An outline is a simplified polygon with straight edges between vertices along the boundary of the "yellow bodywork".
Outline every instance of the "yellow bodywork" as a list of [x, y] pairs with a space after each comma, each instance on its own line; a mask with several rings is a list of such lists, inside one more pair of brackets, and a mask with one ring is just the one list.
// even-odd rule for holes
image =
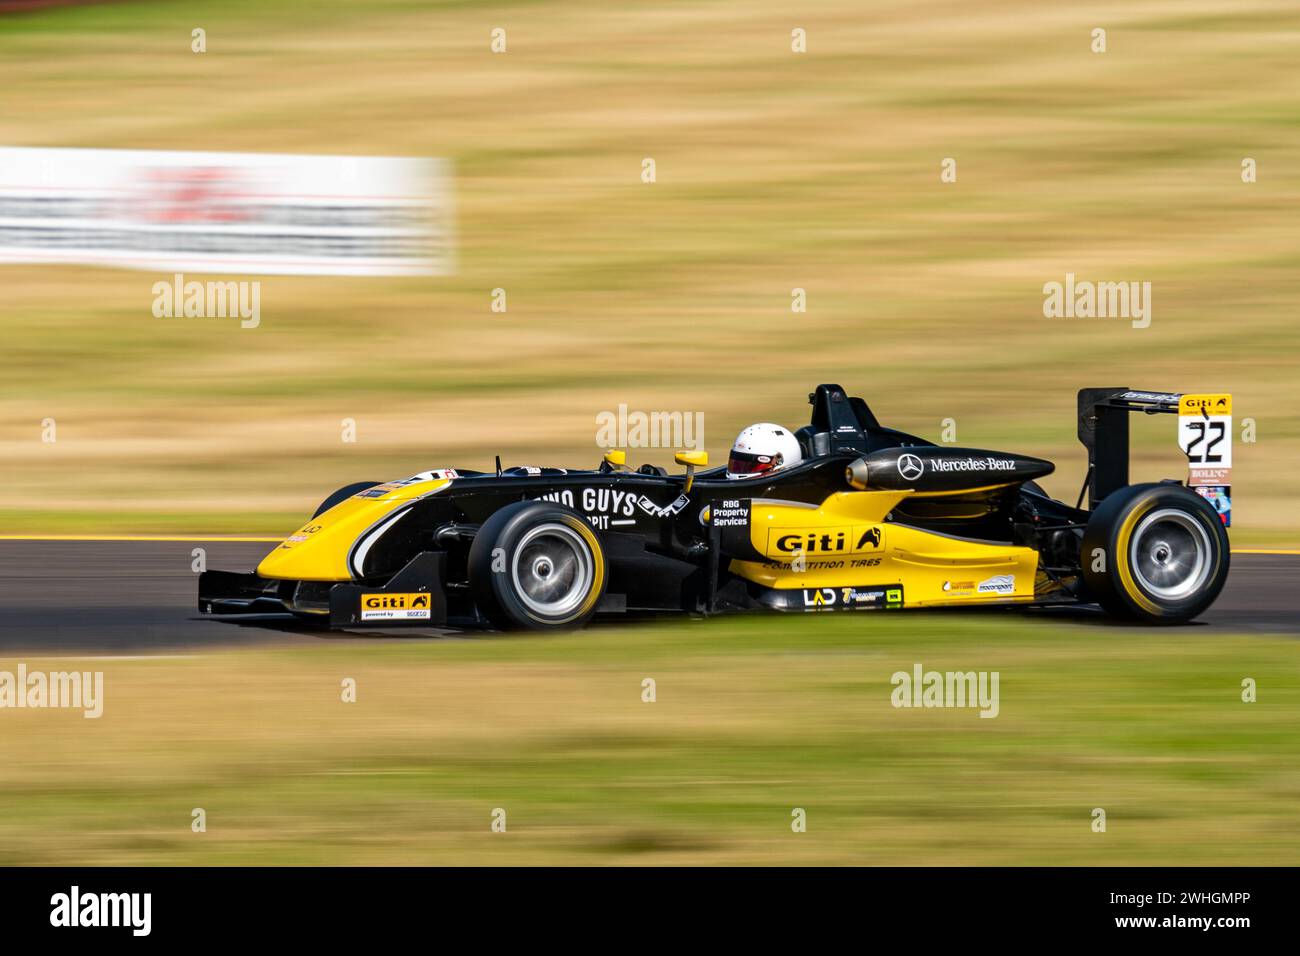
[[769, 559], [765, 561], [731, 561], [731, 572], [761, 585], [778, 589], [810, 589], [902, 585], [906, 606], [945, 606], [1028, 601], [1034, 598], [1039, 554], [1033, 549], [1006, 544], [986, 543], [931, 532], [883, 520], [900, 501], [916, 493], [909, 491], [863, 491], [834, 493], [819, 506], [757, 499], [751, 503], [750, 538], [754, 548]]
[[[851, 491], [832, 494], [819, 505], [758, 499], [751, 502], [750, 543], [767, 561], [731, 561], [731, 572], [766, 587], [789, 590], [902, 585], [905, 606], [959, 605], [1027, 601], [1034, 599], [1038, 554], [1033, 549], [1005, 544], [979, 542], [918, 529], [883, 519], [904, 499], [917, 493], [909, 491]], [[353, 577], [348, 555], [365, 535], [418, 499], [440, 491], [451, 483], [449, 479], [435, 478], [378, 485], [345, 500], [301, 527], [263, 559], [256, 572], [264, 578], [303, 581], [350, 581]]]
[[256, 569], [258, 575], [265, 578], [305, 581], [350, 581], [353, 576], [347, 562], [350, 551], [363, 534], [416, 499], [438, 492], [451, 483], [449, 479], [436, 478], [427, 480], [396, 482], [379, 485], [346, 499], [300, 528], [263, 559]]

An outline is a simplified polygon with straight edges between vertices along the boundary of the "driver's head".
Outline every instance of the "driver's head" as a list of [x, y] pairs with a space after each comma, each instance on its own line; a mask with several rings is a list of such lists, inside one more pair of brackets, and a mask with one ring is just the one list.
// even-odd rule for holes
[[742, 478], [776, 472], [801, 462], [802, 454], [798, 441], [792, 433], [781, 426], [770, 423], [758, 423], [743, 429], [733, 443], [727, 469], [728, 479]]

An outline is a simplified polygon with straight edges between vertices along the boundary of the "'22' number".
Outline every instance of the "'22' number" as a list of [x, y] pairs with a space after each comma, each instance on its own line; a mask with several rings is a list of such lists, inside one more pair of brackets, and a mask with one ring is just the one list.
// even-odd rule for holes
[[[1187, 423], [1187, 428], [1194, 429], [1197, 433], [1188, 444], [1186, 451], [1190, 463], [1203, 463], [1208, 464], [1222, 462], [1222, 455], [1214, 453], [1214, 448], [1223, 441], [1226, 431], [1226, 423], [1222, 421], [1209, 421], [1195, 420]], [[1195, 453], [1197, 448], [1206, 438], [1207, 423], [1210, 431], [1215, 433], [1206, 445], [1203, 454], [1199, 456]]]

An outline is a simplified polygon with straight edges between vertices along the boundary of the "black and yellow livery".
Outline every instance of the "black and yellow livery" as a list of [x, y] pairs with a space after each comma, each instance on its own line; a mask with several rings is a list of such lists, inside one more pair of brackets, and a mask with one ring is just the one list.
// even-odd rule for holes
[[363, 482], [341, 489], [250, 573], [209, 571], [200, 578], [199, 610], [211, 613], [291, 613], [338, 627], [425, 626], [560, 628], [580, 626], [595, 616], [768, 610], [818, 612], [993, 605], [1097, 603], [1113, 614], [1162, 624], [1190, 619], [1210, 605], [1222, 587], [1228, 568], [1227, 535], [1212, 506], [1179, 482], [1128, 485], [1128, 413], [1177, 412], [1181, 395], [1115, 389], [1081, 390], [1079, 433], [1089, 455], [1089, 509], [1052, 499], [1034, 482], [1054, 469], [1050, 462], [1017, 454], [939, 445], [880, 425], [866, 403], [831, 384], [812, 392], [813, 421], [797, 432], [804, 461], [778, 473], [731, 480], [697, 451], [678, 455], [687, 473], [672, 476], [651, 465], [631, 471], [614, 451], [594, 470], [520, 467], [484, 472], [439, 470], [388, 483]]

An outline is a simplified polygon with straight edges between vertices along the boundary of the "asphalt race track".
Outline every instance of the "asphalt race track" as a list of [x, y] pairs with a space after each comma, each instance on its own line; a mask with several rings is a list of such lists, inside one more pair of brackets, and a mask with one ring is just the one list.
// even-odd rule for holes
[[[205, 548], [208, 568], [250, 570], [274, 544], [267, 542], [196, 540], [0, 540], [0, 652], [120, 654], [156, 654], [237, 645], [385, 639], [384, 633], [332, 633], [273, 618], [215, 619], [199, 615], [196, 609], [197, 576], [192, 569], [192, 549]], [[1191, 634], [1215, 631], [1300, 634], [1300, 614], [1296, 584], [1300, 577], [1300, 555], [1235, 553], [1226, 591], [1200, 621], [1185, 627]], [[1063, 608], [1034, 611], [1085, 626], [1107, 626], [1110, 622], [1093, 609]], [[402, 638], [446, 636], [452, 632], [426, 629], [402, 632]]]

